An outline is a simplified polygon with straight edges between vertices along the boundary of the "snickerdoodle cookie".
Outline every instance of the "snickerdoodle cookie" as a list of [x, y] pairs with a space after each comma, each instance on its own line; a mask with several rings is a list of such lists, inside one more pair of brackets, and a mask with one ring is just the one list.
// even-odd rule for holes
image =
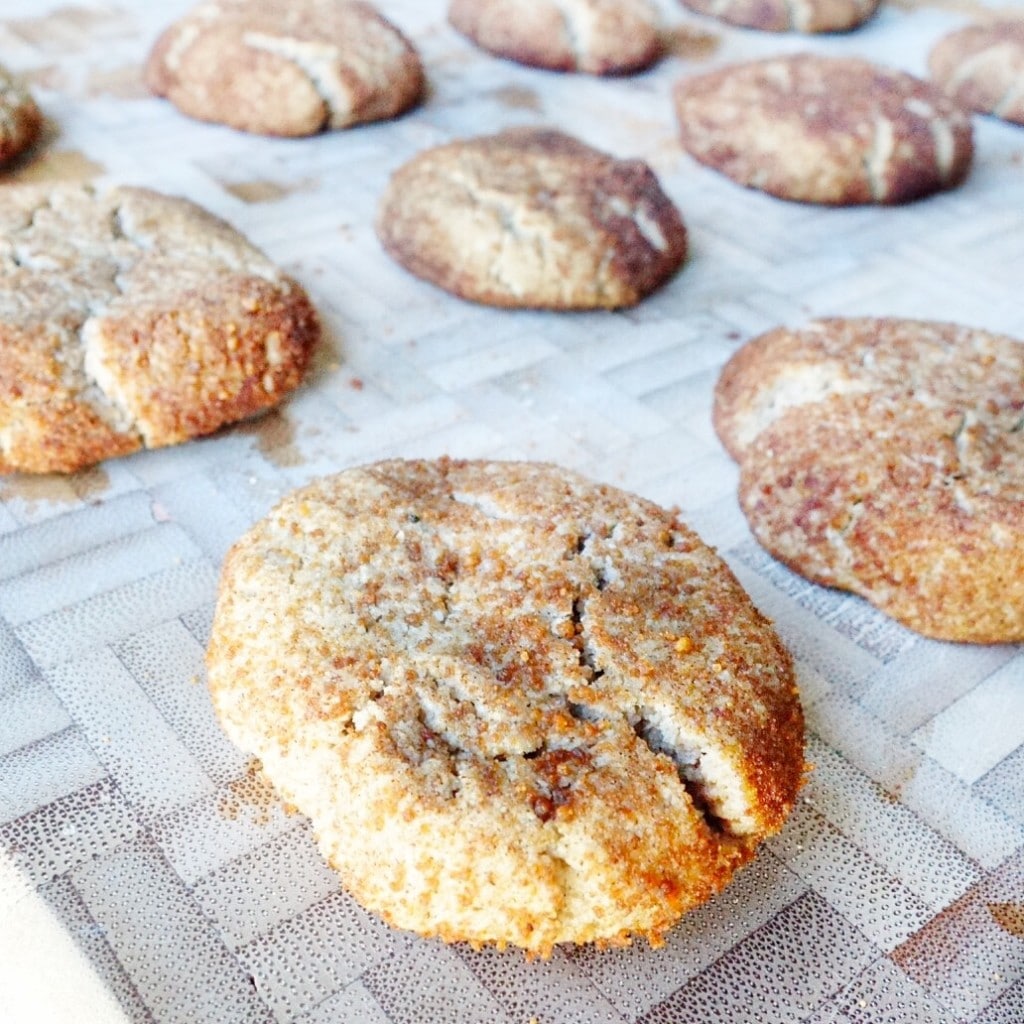
[[640, 160], [619, 160], [555, 130], [525, 128], [446, 144], [418, 154], [394, 173], [379, 206], [376, 229], [386, 252], [414, 274], [466, 299], [497, 306], [559, 309], [614, 308], [636, 304], [678, 270], [686, 258], [687, 236], [682, 219], [650, 168]]
[[511, 944], [545, 956], [556, 943], [623, 942], [641, 934], [656, 942], [681, 914], [716, 893], [787, 816], [804, 772], [802, 716], [788, 655], [723, 562], [673, 515], [650, 502], [547, 464], [442, 461], [388, 461], [346, 471], [293, 493], [232, 548], [224, 567], [207, 660], [214, 707], [230, 738], [257, 757], [283, 797], [311, 818], [321, 850], [355, 898], [396, 926], [456, 942]]
[[39, 187], [9, 186], [0, 191], [0, 471], [67, 472], [144, 447], [164, 446], [210, 432], [276, 404], [299, 383], [318, 334], [317, 317], [304, 291], [227, 224], [186, 200], [141, 189], [119, 187], [102, 193], [80, 186]]
[[451, 0], [448, 16], [453, 27], [488, 52], [528, 65], [561, 71], [574, 71], [600, 75], [621, 74], [640, 70], [654, 63], [662, 54], [659, 13], [649, 0]]
[[797, 32], [811, 34], [850, 31], [874, 16], [880, 4], [880, 0], [680, 0], [686, 7], [697, 13], [710, 16], [730, 24], [762, 31], [781, 32]]
[[741, 184], [785, 199], [831, 205], [904, 203], [958, 184], [967, 174], [973, 154], [970, 116], [937, 87], [903, 72], [886, 69], [856, 58], [797, 54], [730, 66], [679, 81], [674, 92], [682, 146], [699, 161]]
[[717, 433], [740, 466], [740, 502], [757, 539], [772, 554], [811, 580], [855, 592], [913, 630], [942, 639], [975, 642], [1018, 642], [1024, 640], [1024, 342], [953, 324], [883, 319], [831, 319], [814, 322], [802, 330], [776, 329], [749, 342], [728, 362], [717, 385], [714, 416]]
[[19, 80], [4, 68], [0, 66], [0, 164], [8, 162], [23, 152], [36, 141], [42, 128], [43, 117], [30, 92]]
[[1024, 125], [1024, 20], [1018, 19], [968, 26], [951, 33], [939, 40], [929, 54], [929, 68], [932, 78], [961, 104], [970, 109]]
[[372, 4], [355, 0], [206, 0], [162, 32], [146, 64], [146, 83], [155, 94], [167, 97], [180, 111], [196, 119], [224, 124], [251, 133], [281, 136], [302, 136], [393, 117], [419, 102], [424, 88], [424, 73], [416, 49]]

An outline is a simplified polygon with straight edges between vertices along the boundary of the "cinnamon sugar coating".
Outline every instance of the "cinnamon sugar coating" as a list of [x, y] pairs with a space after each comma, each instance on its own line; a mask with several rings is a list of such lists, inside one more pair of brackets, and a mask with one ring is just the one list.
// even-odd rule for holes
[[802, 718], [788, 654], [721, 560], [672, 514], [639, 498], [546, 464], [439, 461], [381, 462], [344, 472], [295, 492], [236, 544], [226, 560], [207, 660], [214, 707], [230, 738], [257, 756], [283, 797], [311, 817], [321, 850], [355, 898], [396, 926], [450, 941], [511, 944], [544, 956], [558, 943], [623, 943], [640, 934], [657, 943], [679, 916], [720, 889], [766, 836], [781, 828], [804, 772]]
[[714, 418], [719, 437], [740, 465], [740, 502], [756, 537], [774, 556], [811, 580], [857, 593], [906, 626], [933, 638], [980, 643], [1024, 641], [1024, 342], [953, 324], [885, 319], [818, 320], [802, 330], [776, 329], [748, 343], [727, 363], [716, 388]]

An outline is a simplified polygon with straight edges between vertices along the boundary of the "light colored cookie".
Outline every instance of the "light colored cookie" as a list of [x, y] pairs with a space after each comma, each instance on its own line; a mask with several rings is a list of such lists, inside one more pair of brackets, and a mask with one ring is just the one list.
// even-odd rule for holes
[[797, 32], [811, 34], [849, 31], [859, 26], [872, 17], [879, 7], [880, 0], [680, 0], [688, 8], [697, 13], [714, 17], [721, 21], [737, 26], [772, 32]]
[[322, 851], [356, 899], [398, 927], [451, 941], [509, 944], [546, 956], [556, 943], [621, 943], [641, 934], [656, 943], [679, 916], [718, 890], [788, 814], [804, 772], [802, 718], [789, 657], [721, 560], [667, 510], [547, 464], [442, 461], [376, 463], [324, 479], [289, 496], [234, 546], [224, 567], [207, 660], [213, 705], [230, 739], [256, 756], [283, 797], [310, 817]]
[[686, 231], [678, 212], [645, 162], [618, 160], [557, 131], [536, 129], [516, 129], [492, 136], [458, 141], [420, 153], [393, 174], [378, 210], [377, 232], [386, 251], [411, 272], [463, 298], [495, 306], [561, 309], [614, 308], [636, 304], [678, 270], [686, 257]]
[[451, 0], [448, 15], [450, 23], [460, 32], [488, 52], [528, 65], [561, 71], [573, 71], [601, 75], [629, 73], [648, 67], [661, 57], [662, 49], [659, 14], [648, 0]]
[[318, 333], [317, 318], [305, 293], [228, 225], [187, 201], [140, 189], [118, 188], [102, 193], [78, 186], [41, 187], [9, 186], [0, 191], [0, 471], [65, 472], [141, 448], [167, 445], [210, 432], [276, 404], [299, 383]]
[[419, 101], [425, 84], [419, 56], [408, 40], [369, 3], [334, 0], [208, 0], [169, 27], [158, 39], [146, 64], [146, 82], [155, 94], [169, 98], [183, 113], [200, 120], [220, 123], [253, 133], [283, 136], [302, 136], [396, 116]]
[[42, 128], [43, 120], [41, 113], [29, 91], [7, 70], [0, 66], [0, 164], [10, 161], [23, 152], [36, 141]]
[[1024, 20], [1008, 20], [966, 27], [951, 33], [939, 40], [930, 52], [928, 62], [932, 78], [964, 107], [1024, 125]]
[[776, 329], [746, 344], [727, 364], [716, 387], [714, 420], [720, 438], [740, 465], [740, 502], [756, 537], [774, 556], [813, 581], [852, 591], [917, 632], [942, 639], [984, 643], [1024, 641], [1024, 342], [952, 324], [880, 319], [834, 319], [815, 322], [802, 330]]
[[966, 113], [934, 86], [902, 72], [885, 69], [859, 59], [799, 54], [731, 66], [678, 82], [674, 93], [682, 144], [695, 159], [742, 184], [785, 199], [832, 205], [906, 202], [958, 184], [967, 175], [973, 152], [971, 125]]

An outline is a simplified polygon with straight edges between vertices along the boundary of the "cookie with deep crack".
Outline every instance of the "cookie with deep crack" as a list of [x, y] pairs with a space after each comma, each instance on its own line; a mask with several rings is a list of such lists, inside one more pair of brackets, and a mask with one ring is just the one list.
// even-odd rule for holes
[[9, 186], [0, 191], [0, 472], [68, 472], [142, 448], [168, 445], [210, 432], [276, 404], [299, 384], [318, 333], [317, 317], [305, 292], [230, 226], [186, 200], [136, 188], [117, 188], [101, 193], [79, 186]]
[[0, 164], [6, 163], [21, 154], [33, 144], [39, 136], [43, 123], [42, 115], [30, 92], [17, 78], [4, 68], [0, 66]]
[[680, 0], [686, 7], [697, 13], [713, 17], [728, 24], [769, 32], [796, 32], [810, 34], [845, 32], [860, 26], [875, 15], [881, 0]]
[[377, 233], [386, 251], [410, 272], [463, 298], [494, 306], [560, 309], [613, 308], [634, 305], [674, 274], [685, 262], [687, 239], [683, 221], [650, 168], [640, 160], [618, 160], [558, 131], [526, 128], [446, 144], [420, 153], [394, 173], [381, 200], [377, 218]]
[[802, 714], [788, 654], [722, 561], [670, 512], [639, 498], [548, 464], [441, 461], [375, 463], [326, 478], [292, 494], [234, 546], [224, 566], [207, 659], [213, 705], [230, 739], [256, 756], [284, 798], [311, 818], [321, 851], [356, 899], [395, 926], [451, 941], [509, 944], [546, 956], [557, 943], [621, 943], [642, 934], [654, 942], [685, 912], [718, 891], [788, 815], [804, 771]]
[[679, 81], [673, 96], [683, 147], [698, 161], [743, 185], [789, 200], [832, 205], [904, 203], [959, 184], [968, 172], [973, 153], [970, 117], [938, 88], [904, 72], [886, 69], [856, 58], [799, 54], [734, 65]]
[[833, 319], [818, 321], [801, 330], [776, 329], [748, 343], [726, 364], [715, 390], [714, 423], [721, 439], [740, 466], [739, 500], [756, 538], [770, 553], [810, 580], [856, 593], [911, 629], [939, 639], [984, 643], [1024, 641], [1024, 342], [953, 324], [885, 319]]
[[181, 112], [200, 120], [225, 124], [247, 132], [279, 136], [303, 136], [397, 116], [421, 100], [425, 78], [417, 51], [405, 36], [369, 3], [354, 0], [207, 0], [164, 31], [150, 53], [145, 70], [147, 85], [157, 95], [167, 97]]
[[929, 69], [932, 79], [966, 108], [1024, 125], [1024, 20], [1016, 19], [967, 26], [943, 37], [933, 46], [928, 59]]
[[648, 0], [451, 0], [447, 16], [452, 26], [484, 50], [522, 64], [554, 70], [602, 75], [624, 74], [644, 69], [659, 59], [663, 50], [658, 12]]

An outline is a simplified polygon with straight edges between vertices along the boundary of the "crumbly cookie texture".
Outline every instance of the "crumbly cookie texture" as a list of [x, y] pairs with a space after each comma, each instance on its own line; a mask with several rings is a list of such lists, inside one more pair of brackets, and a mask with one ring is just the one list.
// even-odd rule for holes
[[849, 31], [861, 25], [875, 14], [880, 4], [880, 0], [680, 0], [686, 7], [697, 13], [714, 17], [729, 24], [770, 32], [796, 32], [812, 34]]
[[303, 136], [393, 117], [420, 101], [424, 88], [424, 73], [416, 49], [372, 4], [353, 0], [207, 0], [164, 31], [151, 51], [145, 70], [147, 84], [153, 93], [166, 97], [185, 114], [200, 120], [225, 124], [252, 133], [281, 136]]
[[453, 27], [485, 50], [523, 64], [555, 70], [582, 72], [599, 75], [620, 74], [642, 70], [658, 60], [663, 50], [658, 12], [648, 0], [451, 0], [448, 16]]
[[803, 330], [776, 329], [748, 343], [726, 364], [715, 391], [714, 422], [721, 440], [740, 465], [740, 502], [757, 539], [773, 555], [813, 581], [855, 592], [915, 631], [941, 639], [980, 643], [1024, 641], [1024, 342], [953, 324], [883, 319], [833, 319], [814, 322]]
[[905, 203], [958, 184], [967, 174], [974, 153], [969, 115], [936, 87], [903, 72], [882, 68], [860, 59], [798, 54], [730, 66], [680, 81], [674, 90], [675, 106], [683, 147], [697, 160], [744, 185], [789, 200], [833, 205]]
[[686, 259], [687, 236], [682, 219], [649, 167], [640, 160], [618, 160], [557, 131], [526, 128], [455, 142], [422, 152], [395, 172], [382, 198], [377, 215], [377, 233], [387, 253], [413, 273], [461, 297], [489, 305], [559, 309], [615, 308], [634, 305], [675, 273]]
[[230, 226], [186, 200], [135, 188], [117, 188], [101, 193], [79, 186], [44, 187], [10, 186], [0, 191], [0, 472], [69, 472], [140, 448], [168, 445], [209, 432], [274, 405], [298, 385], [318, 334], [317, 317], [305, 293]]
[[1024, 20], [1018, 19], [968, 26], [947, 35], [938, 41], [930, 52], [928, 62], [932, 79], [966, 108], [1024, 125]]
[[311, 817], [321, 850], [356, 899], [395, 926], [451, 941], [515, 945], [544, 956], [558, 943], [624, 943], [641, 934], [656, 944], [680, 915], [717, 892], [790, 811], [804, 771], [802, 715], [788, 654], [721, 560], [671, 513], [634, 496], [547, 464], [441, 461], [375, 463], [327, 478], [289, 496], [235, 545], [225, 562], [207, 659], [213, 705], [230, 739], [258, 757], [283, 798]]

